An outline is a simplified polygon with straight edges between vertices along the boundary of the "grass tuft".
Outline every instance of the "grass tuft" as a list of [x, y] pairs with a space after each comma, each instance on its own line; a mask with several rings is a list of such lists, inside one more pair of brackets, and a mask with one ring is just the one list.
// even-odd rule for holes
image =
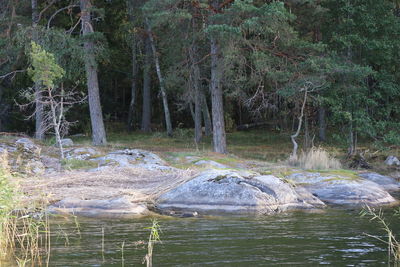
[[302, 152], [298, 159], [289, 159], [288, 163], [293, 166], [300, 167], [304, 169], [326, 170], [329, 169], [341, 169], [341, 163], [336, 159], [330, 156], [328, 152], [321, 148], [313, 148], [306, 152]]

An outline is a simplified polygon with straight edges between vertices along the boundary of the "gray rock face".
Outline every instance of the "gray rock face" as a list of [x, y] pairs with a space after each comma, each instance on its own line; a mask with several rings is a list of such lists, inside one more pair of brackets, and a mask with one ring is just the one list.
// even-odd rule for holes
[[321, 200], [327, 203], [342, 205], [362, 205], [366, 204], [371, 205], [380, 205], [393, 203], [397, 201], [380, 185], [372, 181], [366, 179], [354, 177], [342, 177], [335, 175], [323, 175], [319, 173], [311, 173], [308, 172], [304, 173], [296, 173], [288, 176], [287, 178], [298, 184], [302, 185]]
[[41, 156], [41, 161], [45, 167], [46, 171], [46, 173], [53, 173], [61, 170], [61, 163], [59, 159], [57, 158], [44, 155]]
[[2, 143], [0, 143], [0, 153], [5, 153], [16, 152], [17, 150], [18, 149], [14, 146]]
[[108, 166], [129, 167], [137, 167], [144, 168], [150, 170], [169, 170], [174, 168], [167, 166], [167, 163], [155, 154], [148, 151], [137, 149], [127, 149], [123, 150], [120, 150], [112, 152], [103, 157], [95, 158], [91, 160], [99, 162], [100, 167]]
[[185, 213], [214, 214], [226, 213], [237, 214], [266, 214], [296, 209], [308, 209], [324, 207], [325, 205], [317, 198], [305, 191], [298, 193], [294, 187], [278, 178], [271, 175], [261, 176], [257, 176], [252, 178], [244, 177], [233, 171], [225, 170], [210, 170], [201, 173], [193, 179], [162, 195], [157, 199], [156, 209], [163, 213], [174, 214], [181, 212]]
[[27, 173], [31, 173], [37, 175], [41, 175], [45, 173], [45, 168], [44, 164], [40, 161], [35, 160], [31, 160], [27, 162], [26, 163], [26, 171]]
[[396, 166], [400, 166], [400, 160], [396, 157], [391, 155], [390, 157], [389, 155], [385, 161], [385, 164], [391, 166], [395, 165]]
[[391, 191], [395, 191], [400, 190], [400, 183], [395, 180], [394, 178], [378, 174], [379, 173], [364, 173], [360, 174], [360, 176], [365, 179], [369, 180], [378, 184], [384, 188], [386, 190]]
[[23, 174], [32, 175], [42, 175], [45, 171], [45, 167], [41, 160], [40, 156], [41, 152], [41, 148], [37, 145], [31, 140], [27, 138], [19, 138], [15, 143], [15, 149], [7, 148], [3, 150], [5, 151], [10, 152], [9, 157], [9, 164], [12, 170], [19, 173]]
[[41, 148], [35, 144], [34, 145], [33, 141], [27, 138], [20, 138], [22, 139], [18, 139], [15, 143], [16, 144], [17, 150], [23, 153], [30, 154], [34, 156], [39, 156], [41, 151]]
[[61, 139], [61, 143], [63, 147], [69, 147], [74, 145], [73, 141], [69, 138], [63, 138], [65, 139]]
[[66, 158], [69, 159], [86, 160], [90, 158], [95, 157], [100, 155], [100, 152], [92, 148], [80, 147], [82, 148], [77, 148], [66, 151]]
[[74, 198], [68, 198], [60, 201], [50, 206], [48, 210], [52, 213], [63, 214], [68, 214], [80, 216], [100, 218], [127, 218], [150, 214], [147, 208], [144, 204], [132, 203], [125, 197], [121, 197], [119, 198], [97, 200], [99, 199], [87, 200], [82, 200]]

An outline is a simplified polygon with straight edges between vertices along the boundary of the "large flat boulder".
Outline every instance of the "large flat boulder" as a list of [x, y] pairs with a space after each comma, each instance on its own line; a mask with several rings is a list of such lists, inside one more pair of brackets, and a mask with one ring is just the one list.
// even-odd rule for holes
[[101, 218], [128, 218], [140, 216], [149, 214], [149, 210], [147, 209], [146, 205], [139, 203], [134, 203], [130, 202], [127, 198], [123, 197], [108, 199], [101, 199], [83, 200], [75, 198], [67, 198], [60, 201], [50, 206], [48, 210], [52, 213], [61, 214], [68, 214], [78, 216]]
[[395, 203], [396, 201], [385, 189], [383, 186], [373, 181], [361, 177], [330, 174], [326, 174], [309, 172], [303, 172], [299, 173], [294, 173], [286, 177], [297, 184], [305, 187], [318, 198], [327, 203], [339, 205], [381, 205]]
[[274, 176], [270, 175], [246, 177], [241, 175], [237, 172], [228, 170], [209, 170], [199, 174], [193, 179], [160, 196], [156, 202], [156, 209], [162, 213], [167, 214], [187, 213], [200, 214], [219, 214], [223, 213], [234, 214], [267, 214], [297, 209], [311, 209], [320, 208], [326, 206], [317, 198], [306, 191], [297, 192], [295, 187]]

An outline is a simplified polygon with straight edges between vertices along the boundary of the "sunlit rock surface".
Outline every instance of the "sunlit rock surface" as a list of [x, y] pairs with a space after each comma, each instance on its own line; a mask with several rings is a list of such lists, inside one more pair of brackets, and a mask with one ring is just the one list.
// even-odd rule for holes
[[149, 210], [147, 209], [146, 205], [138, 203], [132, 203], [125, 197], [119, 197], [121, 198], [107, 199], [101, 199], [83, 200], [75, 198], [67, 198], [56, 203], [50, 206], [48, 210], [52, 213], [61, 214], [67, 214], [79, 216], [102, 218], [127, 218], [149, 214]]
[[175, 214], [179, 212], [187, 213], [212, 214], [228, 213], [239, 214], [267, 214], [298, 209], [311, 209], [320, 208], [326, 206], [320, 200], [304, 190], [297, 191], [292, 185], [274, 176], [270, 175], [248, 177], [242, 176], [238, 173], [234, 171], [224, 170], [209, 170], [199, 174], [195, 178], [160, 196], [157, 201], [156, 209], [166, 214]]
[[[302, 173], [295, 173], [288, 176], [287, 179], [289, 179], [295, 183], [303, 186], [307, 189], [314, 195], [323, 201], [328, 204], [347, 205], [377, 205], [390, 204], [396, 202], [396, 201], [385, 189], [384, 185], [380, 185], [371, 180], [356, 176], [349, 176], [349, 177], [331, 174], [308, 172], [304, 172]], [[389, 188], [389, 184], [385, 185]]]

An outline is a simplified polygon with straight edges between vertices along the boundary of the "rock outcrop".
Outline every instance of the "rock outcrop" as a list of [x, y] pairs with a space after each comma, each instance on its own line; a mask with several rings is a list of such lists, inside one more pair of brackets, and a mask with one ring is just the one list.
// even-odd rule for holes
[[314, 195], [323, 201], [328, 204], [345, 205], [381, 205], [393, 203], [397, 201], [386, 191], [384, 187], [371, 180], [368, 180], [361, 177], [345, 176], [326, 174], [307, 172], [302, 173], [295, 173], [288, 176], [287, 178], [294, 182], [295, 184], [304, 186], [308, 190]]
[[390, 157], [389, 155], [385, 161], [385, 164], [389, 166], [400, 166], [400, 160], [396, 157], [392, 155]]
[[128, 218], [146, 215], [150, 213], [145, 204], [137, 203], [132, 203], [125, 197], [119, 197], [121, 198], [107, 199], [101, 199], [83, 200], [75, 198], [68, 198], [60, 201], [50, 206], [48, 210], [52, 213], [61, 214], [67, 214], [79, 216], [102, 218]]
[[89, 147], [78, 147], [80, 148], [69, 149], [71, 150], [66, 150], [66, 156], [64, 156], [68, 159], [85, 160], [101, 156], [101, 152], [93, 148]]
[[63, 147], [69, 147], [74, 145], [74, 143], [72, 139], [68, 138], [63, 138], [65, 139], [61, 139], [61, 143]]
[[137, 149], [125, 149], [111, 152], [106, 155], [105, 156], [91, 159], [92, 160], [98, 162], [100, 168], [107, 166], [121, 167], [125, 168], [134, 167], [143, 168], [149, 170], [170, 170], [174, 168], [166, 165], [168, 164], [157, 155], [151, 152], [143, 150]]
[[41, 148], [38, 146], [31, 140], [27, 138], [23, 138], [19, 139], [15, 142], [17, 150], [22, 153], [25, 154], [31, 155], [37, 157], [39, 157], [40, 156]]
[[10, 166], [13, 171], [25, 174], [32, 175], [30, 174], [38, 175], [42, 175], [45, 171], [45, 167], [40, 158], [41, 156], [41, 147], [37, 145], [31, 140], [27, 138], [20, 138], [15, 143], [15, 150], [7, 151], [12, 153], [9, 159]]
[[359, 176], [363, 178], [371, 181], [379, 185], [383, 188], [388, 191], [396, 191], [400, 190], [400, 184], [398, 181], [391, 177], [378, 174], [379, 173], [375, 173], [369, 172], [371, 173], [361, 173]]
[[245, 177], [234, 171], [226, 170], [210, 170], [201, 173], [191, 180], [160, 196], [156, 202], [156, 209], [162, 213], [167, 214], [192, 213], [205, 214], [267, 214], [297, 209], [311, 209], [320, 208], [326, 206], [320, 200], [304, 190], [298, 193], [295, 187], [272, 175]]

